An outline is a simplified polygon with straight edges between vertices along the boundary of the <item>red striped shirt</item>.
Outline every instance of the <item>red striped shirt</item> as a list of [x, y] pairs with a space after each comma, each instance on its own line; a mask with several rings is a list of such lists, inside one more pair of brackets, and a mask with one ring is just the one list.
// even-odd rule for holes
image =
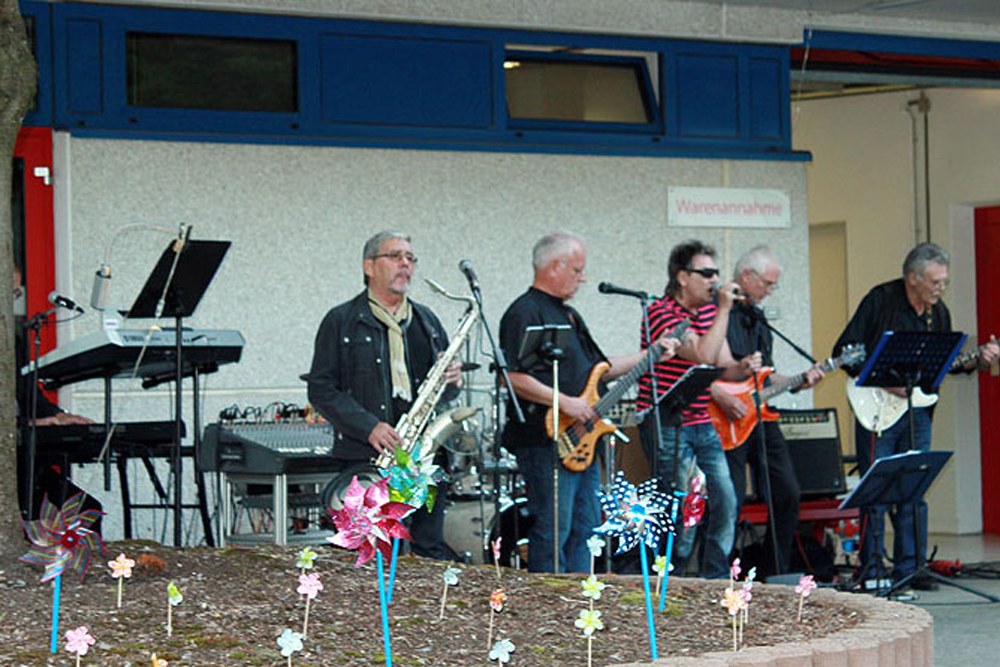
[[[672, 330], [684, 319], [690, 319], [689, 332], [700, 336], [706, 333], [714, 321], [718, 307], [713, 302], [702, 306], [693, 313], [686, 310], [672, 296], [665, 296], [651, 303], [648, 309], [648, 314], [653, 341]], [[675, 357], [665, 362], [657, 362], [654, 367], [658, 393], [661, 398], [689, 368], [697, 364], [679, 357]], [[710, 423], [711, 420], [706, 408], [711, 396], [707, 392], [701, 395], [684, 410], [682, 425]], [[637, 401], [637, 411], [643, 412], [652, 406], [651, 374], [644, 374], [639, 381], [639, 395]], [[643, 349], [647, 348], [644, 337], [641, 343]]]

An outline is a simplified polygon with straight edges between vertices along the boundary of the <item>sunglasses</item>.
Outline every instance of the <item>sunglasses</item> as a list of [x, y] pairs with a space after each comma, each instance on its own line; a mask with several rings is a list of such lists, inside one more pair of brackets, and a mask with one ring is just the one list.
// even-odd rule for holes
[[703, 268], [699, 269], [691, 268], [686, 268], [685, 271], [691, 273], [695, 273], [707, 279], [719, 276], [720, 272], [718, 268]]

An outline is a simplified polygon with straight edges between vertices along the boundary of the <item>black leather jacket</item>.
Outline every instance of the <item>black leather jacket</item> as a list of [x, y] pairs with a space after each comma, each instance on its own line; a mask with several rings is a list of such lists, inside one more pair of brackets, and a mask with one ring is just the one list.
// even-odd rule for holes
[[[368, 434], [382, 420], [394, 426], [397, 415], [393, 415], [387, 332], [385, 327], [374, 318], [368, 304], [367, 292], [363, 291], [355, 298], [330, 310], [324, 318], [316, 335], [313, 361], [308, 380], [308, 397], [310, 402], [336, 429], [335, 459], [364, 460], [372, 458], [375, 452], [368, 442]], [[414, 316], [412, 326], [422, 326], [433, 350], [433, 358], [447, 348], [448, 339], [440, 321], [428, 308], [411, 300]], [[411, 376], [424, 378], [429, 368], [411, 369]], [[444, 401], [454, 398], [458, 390], [451, 385], [445, 392]]]

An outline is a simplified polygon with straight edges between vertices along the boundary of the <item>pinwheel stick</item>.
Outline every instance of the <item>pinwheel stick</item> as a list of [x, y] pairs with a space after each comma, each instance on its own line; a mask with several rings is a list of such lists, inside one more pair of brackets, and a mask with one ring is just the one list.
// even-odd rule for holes
[[390, 573], [388, 581], [387, 592], [386, 599], [387, 603], [391, 603], [393, 594], [394, 584], [396, 573], [398, 556], [400, 541], [399, 537], [394, 537], [393, 542], [390, 567]]
[[797, 622], [801, 623], [803, 610], [804, 601], [806, 596], [800, 594], [799, 599], [798, 611]]
[[173, 605], [168, 602], [167, 627], [167, 634], [168, 638], [172, 636], [172, 611]]
[[492, 634], [494, 625], [494, 621], [496, 613], [491, 607], [488, 634], [488, 640], [487, 644], [488, 650], [492, 645]]
[[124, 578], [119, 576], [118, 580], [117, 601], [117, 608], [121, 610], [122, 604], [122, 598]]
[[733, 650], [734, 652], [738, 651], [737, 626], [737, 618], [738, 614], [732, 615], [733, 637]]
[[656, 661], [658, 658], [652, 604], [652, 599], [650, 589], [650, 579], [649, 574], [647, 550], [645, 545], [640, 542], [639, 549], [641, 556], [641, 563], [646, 604], [647, 617], [649, 632], [652, 661]]
[[61, 575], [57, 575], [53, 580], [53, 591], [52, 614], [50, 641], [50, 652], [55, 655], [58, 650], [58, 636], [59, 614], [61, 587]]
[[588, 635], [587, 642], [588, 640], [588, 667], [593, 667], [592, 654], [592, 648], [593, 634]]
[[308, 623], [309, 619], [310, 602], [311, 598], [307, 594], [306, 598], [305, 605], [304, 621], [303, 626], [303, 639], [307, 638]]
[[392, 667], [392, 663], [390, 634], [388, 618], [388, 607], [384, 574], [384, 563], [381, 551], [376, 548], [377, 562], [377, 575], [380, 601], [383, 631], [384, 647], [386, 662], [386, 667]]
[[683, 492], [675, 491], [671, 512], [671, 518], [674, 527], [674, 531], [668, 531], [666, 550], [666, 563], [663, 575], [662, 586], [660, 590], [660, 597], [658, 611], [663, 612], [665, 608], [666, 592], [667, 589], [675, 534], [677, 527], [677, 520], [679, 507], [683, 504], [687, 494]]
[[445, 580], [441, 603], [440, 611], [438, 620], [439, 622], [443, 620], [445, 612], [449, 584]]

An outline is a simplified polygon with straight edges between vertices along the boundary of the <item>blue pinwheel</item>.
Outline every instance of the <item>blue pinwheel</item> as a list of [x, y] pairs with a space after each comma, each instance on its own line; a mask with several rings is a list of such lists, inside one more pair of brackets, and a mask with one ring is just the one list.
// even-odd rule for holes
[[607, 518], [605, 522], [593, 531], [605, 535], [619, 537], [619, 545], [616, 554], [628, 552], [641, 542], [655, 552], [665, 531], [674, 533], [674, 524], [669, 515], [671, 503], [670, 497], [656, 489], [658, 482], [654, 479], [646, 480], [637, 487], [626, 479], [623, 472], [619, 471], [616, 476], [610, 494], [599, 493], [601, 506]]

